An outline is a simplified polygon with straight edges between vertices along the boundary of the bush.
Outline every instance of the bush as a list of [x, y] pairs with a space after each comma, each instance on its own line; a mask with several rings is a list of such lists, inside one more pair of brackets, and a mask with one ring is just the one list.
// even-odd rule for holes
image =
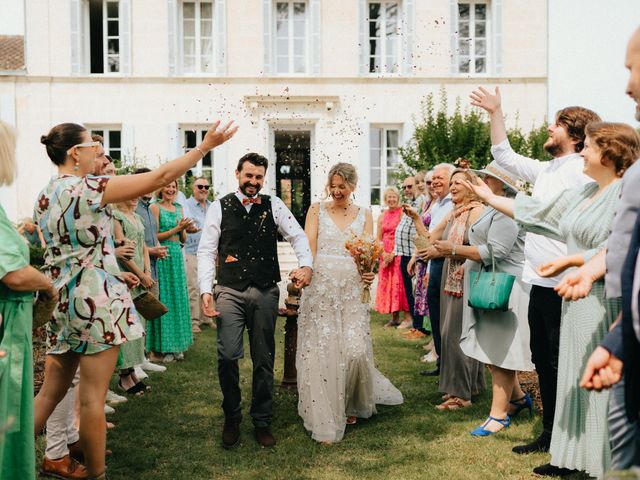
[[[491, 151], [490, 125], [485, 112], [475, 108], [462, 110], [460, 97], [456, 98], [454, 113], [449, 116], [446, 89], [441, 87], [439, 105], [436, 112], [433, 94], [429, 94], [421, 103], [421, 112], [419, 120], [414, 119], [416, 126], [414, 134], [409, 143], [400, 149], [400, 154], [404, 164], [398, 171], [398, 177], [403, 177], [421, 170], [427, 170], [439, 163], [453, 163], [460, 158], [468, 160], [472, 168], [482, 168], [492, 160]], [[542, 125], [534, 128], [526, 134], [518, 127], [508, 130], [507, 134], [513, 150], [526, 156], [543, 160], [550, 158], [543, 149], [543, 145], [547, 138], [546, 126]]]

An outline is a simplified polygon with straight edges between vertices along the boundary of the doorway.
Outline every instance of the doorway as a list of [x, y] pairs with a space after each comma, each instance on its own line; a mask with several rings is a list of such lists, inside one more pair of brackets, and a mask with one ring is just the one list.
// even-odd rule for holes
[[310, 167], [311, 147], [311, 132], [307, 130], [274, 130], [274, 139], [276, 162], [276, 195], [280, 197], [302, 227], [304, 228], [306, 214], [311, 203]]

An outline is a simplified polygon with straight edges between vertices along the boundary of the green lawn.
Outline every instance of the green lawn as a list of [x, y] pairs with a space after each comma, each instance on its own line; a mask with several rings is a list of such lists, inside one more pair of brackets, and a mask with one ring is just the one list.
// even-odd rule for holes
[[[548, 454], [517, 456], [510, 451], [513, 445], [530, 439], [540, 428], [539, 417], [529, 418], [526, 412], [507, 430], [492, 438], [473, 438], [468, 433], [486, 417], [490, 401], [490, 393], [484, 393], [471, 408], [456, 412], [439, 412], [433, 407], [440, 401], [435, 379], [422, 378], [418, 373], [425, 365], [418, 362], [422, 343], [403, 340], [397, 331], [382, 328], [383, 318], [374, 314], [372, 321], [375, 357], [379, 368], [404, 394], [405, 404], [393, 407], [381, 406], [376, 417], [348, 428], [343, 442], [330, 446], [316, 444], [306, 433], [297, 414], [297, 399], [294, 393], [276, 389], [273, 431], [279, 444], [273, 449], [260, 449], [254, 440], [251, 422], [247, 412], [251, 382], [249, 357], [241, 361], [241, 378], [244, 400], [241, 446], [228, 452], [219, 445], [223, 418], [216, 369], [215, 332], [208, 329], [198, 336], [185, 361], [171, 365], [167, 372], [153, 375], [149, 381], [153, 391], [143, 397], [130, 400], [108, 418], [118, 426], [109, 432], [108, 445], [114, 456], [107, 461], [110, 479], [288, 479], [514, 479], [533, 478], [531, 468], [548, 461]], [[279, 319], [275, 380], [281, 380], [284, 320]]]

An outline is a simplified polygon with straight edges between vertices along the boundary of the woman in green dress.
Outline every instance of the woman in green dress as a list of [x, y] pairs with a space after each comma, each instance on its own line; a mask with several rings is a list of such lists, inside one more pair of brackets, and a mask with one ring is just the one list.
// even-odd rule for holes
[[[0, 204], [0, 301], [0, 480], [16, 479], [35, 479], [35, 455], [33, 429], [33, 377], [32, 354], [32, 291], [41, 290], [48, 298], [56, 296], [51, 280], [29, 265], [29, 248], [23, 238], [14, 228]], [[0, 186], [11, 184], [15, 177], [15, 135], [7, 124], [0, 122]]]
[[148, 173], [111, 177], [93, 176], [99, 142], [92, 141], [91, 135], [83, 126], [70, 123], [57, 125], [40, 138], [58, 171], [38, 196], [34, 217], [41, 229], [46, 242], [44, 271], [51, 278], [59, 296], [47, 328], [49, 350], [46, 358], [44, 383], [34, 402], [34, 431], [39, 434], [57, 404], [66, 394], [79, 365], [80, 435], [87, 470], [91, 478], [105, 479], [105, 450], [106, 438], [104, 404], [109, 382], [117, 361], [121, 344], [143, 337], [143, 331], [128, 288], [138, 285], [137, 277], [121, 271], [117, 263], [112, 233], [113, 219], [110, 204], [123, 202], [156, 190], [178, 178], [200, 161], [206, 152], [230, 139], [237, 129], [230, 123], [220, 129], [218, 121], [208, 131], [200, 146]]
[[184, 259], [181, 244], [186, 242], [186, 233], [192, 233], [194, 228], [189, 218], [184, 218], [181, 205], [174, 201], [178, 191], [177, 182], [171, 182], [160, 190], [157, 194], [157, 202], [150, 206], [150, 210], [156, 218], [158, 226], [158, 239], [161, 245], [168, 247], [168, 257], [157, 262], [156, 266], [160, 296], [160, 301], [167, 306], [168, 312], [149, 324], [147, 334], [147, 350], [151, 352], [151, 361], [162, 361], [166, 363], [184, 359], [184, 353], [193, 342], [190, 309]]
[[[131, 294], [134, 299], [152, 287], [154, 283], [151, 274], [149, 254], [144, 239], [144, 226], [141, 218], [135, 211], [139, 200], [135, 198], [125, 202], [117, 204], [113, 213], [114, 219], [114, 236], [117, 243], [124, 241], [132, 242], [134, 250], [132, 259], [119, 259], [119, 263], [122, 269], [130, 272], [138, 277], [141, 284], [131, 290]], [[142, 364], [145, 360], [145, 347], [143, 337], [129, 342], [124, 343], [121, 347], [116, 367], [120, 372], [119, 387], [128, 394], [142, 395], [147, 388], [143, 382], [135, 376], [134, 367]], [[140, 321], [145, 329], [145, 319], [139, 314]]]
[[[584, 160], [584, 173], [595, 181], [587, 185], [566, 191], [545, 202], [520, 194], [514, 200], [494, 195], [486, 185], [476, 186], [469, 184], [483, 200], [500, 211], [514, 218], [525, 230], [566, 242], [569, 255], [537, 267], [540, 276], [555, 276], [568, 268], [580, 266], [605, 245], [618, 202], [623, 172], [640, 156], [640, 136], [629, 125], [601, 122], [587, 125], [585, 144], [581, 154]], [[551, 465], [567, 470], [580, 470], [598, 478], [609, 468], [610, 452], [607, 424], [608, 392], [589, 392], [578, 387], [586, 359], [604, 337], [620, 310], [620, 298], [606, 299], [604, 292], [604, 283], [600, 281], [595, 283], [589, 295], [581, 300], [563, 303], [560, 337], [556, 407], [550, 450]]]

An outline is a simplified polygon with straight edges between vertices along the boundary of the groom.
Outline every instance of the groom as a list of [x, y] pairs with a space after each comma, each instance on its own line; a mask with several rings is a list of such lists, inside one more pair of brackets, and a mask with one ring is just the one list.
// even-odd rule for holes
[[[268, 163], [266, 158], [256, 153], [248, 153], [239, 160], [235, 174], [239, 184], [238, 191], [227, 195], [212, 204], [207, 213], [198, 250], [198, 277], [204, 314], [211, 317], [217, 316], [218, 375], [223, 397], [225, 420], [222, 436], [223, 447], [229, 449], [239, 443], [241, 414], [238, 359], [243, 357], [243, 333], [246, 325], [248, 331], [253, 370], [251, 415], [255, 429], [256, 440], [262, 447], [272, 447], [276, 442], [270, 430], [272, 415], [273, 371], [275, 349], [274, 332], [278, 306], [280, 273], [277, 255], [277, 237], [278, 231], [293, 245], [300, 267], [290, 274], [297, 286], [304, 287], [311, 282], [313, 260], [306, 234], [280, 198], [258, 194], [263, 185]], [[212, 292], [212, 285], [217, 272], [217, 284]]]

